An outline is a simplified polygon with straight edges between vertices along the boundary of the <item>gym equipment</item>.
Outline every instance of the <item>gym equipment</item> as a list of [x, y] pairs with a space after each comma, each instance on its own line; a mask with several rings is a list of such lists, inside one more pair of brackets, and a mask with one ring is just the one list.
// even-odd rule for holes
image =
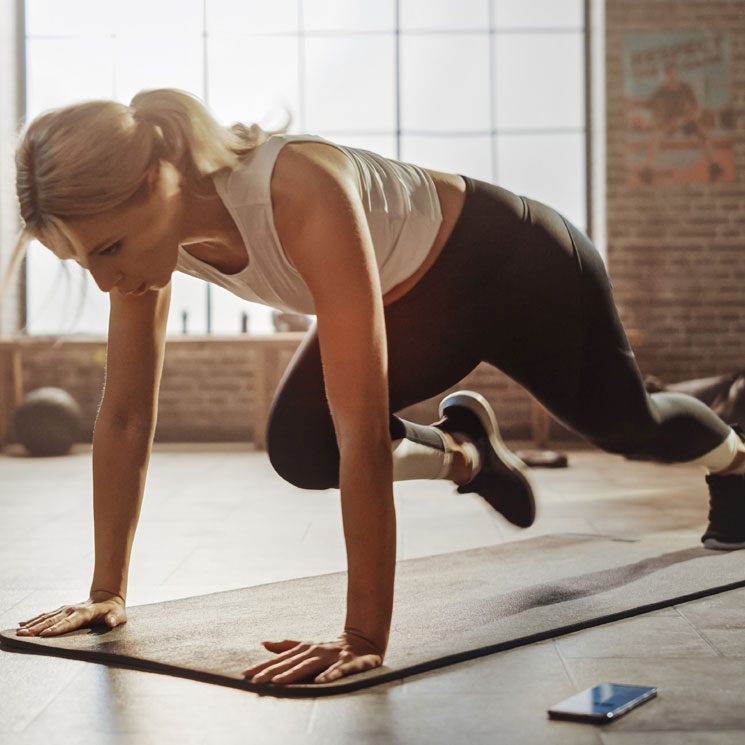
[[308, 330], [312, 323], [310, 318], [306, 315], [288, 312], [284, 312], [276, 310], [272, 312], [272, 320], [274, 328], [276, 332], [303, 332]]
[[658, 609], [743, 586], [743, 552], [710, 551], [700, 547], [697, 534], [666, 531], [636, 540], [597, 535], [550, 535], [493, 546], [402, 561], [397, 566], [396, 602], [387, 656], [382, 667], [326, 684], [267, 685], [249, 683], [240, 674], [247, 668], [272, 656], [259, 645], [262, 640], [298, 639], [302, 641], [322, 641], [336, 636], [345, 610], [346, 573], [329, 574], [128, 608], [128, 622], [111, 630], [103, 626], [84, 628], [59, 637], [18, 637], [13, 628], [0, 632], [2, 646], [180, 676], [280, 697], [321, 696], [351, 691]]
[[526, 449], [515, 451], [515, 455], [529, 467], [534, 468], [566, 468], [569, 464], [567, 454], [546, 449]]
[[730, 424], [745, 427], [745, 370], [738, 370], [728, 374], [684, 381], [671, 384], [667, 384], [658, 378], [650, 375], [643, 380], [648, 393], [666, 391], [684, 393], [695, 397], [707, 405], [725, 421]]
[[24, 445], [30, 455], [39, 457], [64, 455], [68, 453], [73, 443], [81, 440], [82, 423], [81, 410], [74, 398], [67, 392], [59, 388], [51, 387], [43, 387], [31, 391], [14, 412], [14, 427], [17, 440]]

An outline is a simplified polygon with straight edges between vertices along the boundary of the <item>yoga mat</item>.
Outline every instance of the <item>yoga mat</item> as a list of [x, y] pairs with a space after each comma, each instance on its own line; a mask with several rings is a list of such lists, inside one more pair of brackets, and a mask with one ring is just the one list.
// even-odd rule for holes
[[590, 535], [553, 535], [471, 550], [402, 561], [398, 564], [394, 616], [388, 652], [383, 667], [327, 684], [257, 685], [244, 680], [240, 672], [269, 655], [259, 644], [263, 640], [295, 639], [321, 641], [335, 637], [343, 625], [346, 579], [342, 572], [127, 608], [129, 620], [122, 627], [82, 629], [60, 637], [17, 637], [13, 628], [0, 633], [3, 646], [187, 677], [276, 696], [320, 696], [350, 691], [709, 595], [745, 585], [745, 553], [704, 550], [692, 536], [666, 533], [632, 540]]

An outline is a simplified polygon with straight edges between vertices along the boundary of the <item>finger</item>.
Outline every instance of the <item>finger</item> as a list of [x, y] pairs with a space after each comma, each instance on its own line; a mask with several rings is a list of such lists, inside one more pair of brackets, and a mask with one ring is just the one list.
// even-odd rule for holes
[[289, 667], [285, 666], [276, 670], [268, 670], [257, 677], [253, 678], [252, 682], [257, 683], [295, 683], [310, 677], [327, 666], [328, 662], [323, 660], [319, 657], [309, 657]]
[[91, 618], [92, 622], [99, 624], [104, 624], [112, 629], [127, 619], [113, 609], [106, 609], [100, 610], [94, 609]]
[[61, 613], [55, 614], [45, 614], [43, 618], [35, 623], [24, 628], [24, 630], [29, 632], [30, 635], [37, 635], [47, 627], [52, 624], [57, 622], [61, 617]]
[[117, 604], [113, 606], [108, 603], [104, 604], [93, 606], [93, 613], [92, 617], [97, 619], [98, 622], [103, 623], [112, 628], [127, 622], [127, 615], [125, 607]]
[[23, 626], [27, 626], [35, 624], [44, 620], [49, 617], [58, 614], [63, 608], [59, 608], [54, 611], [42, 613], [33, 618], [26, 621], [22, 621], [19, 625]]
[[[285, 655], [283, 659], [273, 659], [259, 664], [247, 669], [244, 673], [245, 677], [250, 677], [253, 682], [265, 682], [276, 672], [285, 670], [287, 668], [286, 661], [295, 659], [295, 656], [289, 657]], [[298, 655], [298, 660], [301, 658]]]
[[337, 661], [316, 677], [314, 681], [316, 683], [326, 683], [343, 676], [340, 670], [345, 663], [338, 659]]
[[300, 645], [302, 642], [290, 640], [285, 640], [280, 642], [266, 641], [262, 642], [262, 645], [268, 650], [274, 652], [282, 652], [290, 650]]
[[252, 682], [263, 683], [272, 681], [276, 676], [281, 675], [310, 658], [314, 658], [317, 656], [306, 651], [280, 661], [274, 660], [271, 665], [267, 666], [260, 672], [251, 678]]
[[87, 624], [92, 619], [93, 615], [89, 608], [83, 609], [67, 609], [63, 612], [45, 622], [43, 628], [39, 629], [38, 636], [44, 636], [55, 635], [73, 630]]
[[[308, 649], [309, 645], [305, 644], [305, 645], [298, 643], [296, 646], [290, 649], [279, 656], [253, 666], [247, 669], [243, 672], [244, 676], [252, 675], [252, 676], [279, 662], [286, 660]], [[283, 643], [264, 642], [264, 647], [268, 644], [285, 644]]]
[[24, 621], [20, 621], [18, 625], [22, 627], [27, 625], [32, 624], [38, 620], [41, 619], [43, 614], [40, 614], [31, 619], [29, 619]]
[[80, 619], [75, 620], [74, 615], [63, 619], [40, 632], [39, 636], [50, 636], [57, 635], [71, 631], [81, 626]]
[[352, 660], [340, 660], [331, 666], [315, 678], [314, 682], [319, 683], [327, 683], [345, 676], [365, 671], [379, 666], [382, 662], [379, 656], [375, 655], [365, 655], [360, 657], [356, 657]]

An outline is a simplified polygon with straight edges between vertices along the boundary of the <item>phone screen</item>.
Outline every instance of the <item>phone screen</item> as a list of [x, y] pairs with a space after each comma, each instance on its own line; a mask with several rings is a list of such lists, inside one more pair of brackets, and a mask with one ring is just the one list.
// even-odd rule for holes
[[654, 697], [657, 693], [657, 689], [652, 687], [624, 685], [603, 683], [585, 690], [565, 700], [548, 710], [549, 717], [553, 718], [570, 719], [582, 721], [603, 722], [611, 721], [638, 705]]

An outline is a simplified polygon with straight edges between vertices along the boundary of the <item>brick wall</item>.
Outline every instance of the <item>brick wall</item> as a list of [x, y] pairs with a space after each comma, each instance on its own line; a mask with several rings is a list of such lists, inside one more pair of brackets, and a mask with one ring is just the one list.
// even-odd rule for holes
[[[270, 401], [282, 374], [303, 334], [278, 334], [274, 337], [200, 338], [172, 339], [168, 341], [159, 402], [159, 416], [155, 438], [159, 441], [260, 441]], [[0, 445], [5, 431], [7, 441], [13, 441], [11, 419], [16, 404], [28, 391], [45, 386], [61, 387], [70, 393], [81, 406], [86, 434], [90, 438], [103, 387], [106, 346], [104, 337], [60, 341], [43, 337], [0, 341]], [[486, 365], [482, 365], [463, 381], [462, 387], [472, 387], [484, 394], [493, 404], [507, 435], [521, 439], [529, 436], [530, 398], [522, 389]], [[403, 415], [415, 421], [427, 423], [437, 418], [438, 397], [406, 409]]]
[[[607, 152], [607, 226], [608, 266], [625, 326], [639, 331], [639, 341], [635, 348], [642, 370], [670, 382], [731, 371], [745, 367], [745, 140], [745, 0], [606, 0]], [[730, 31], [732, 44], [732, 93], [736, 117], [734, 153], [736, 176], [735, 183], [634, 185], [625, 184], [624, 116], [622, 56], [624, 34], [636, 32], [715, 31]]]

